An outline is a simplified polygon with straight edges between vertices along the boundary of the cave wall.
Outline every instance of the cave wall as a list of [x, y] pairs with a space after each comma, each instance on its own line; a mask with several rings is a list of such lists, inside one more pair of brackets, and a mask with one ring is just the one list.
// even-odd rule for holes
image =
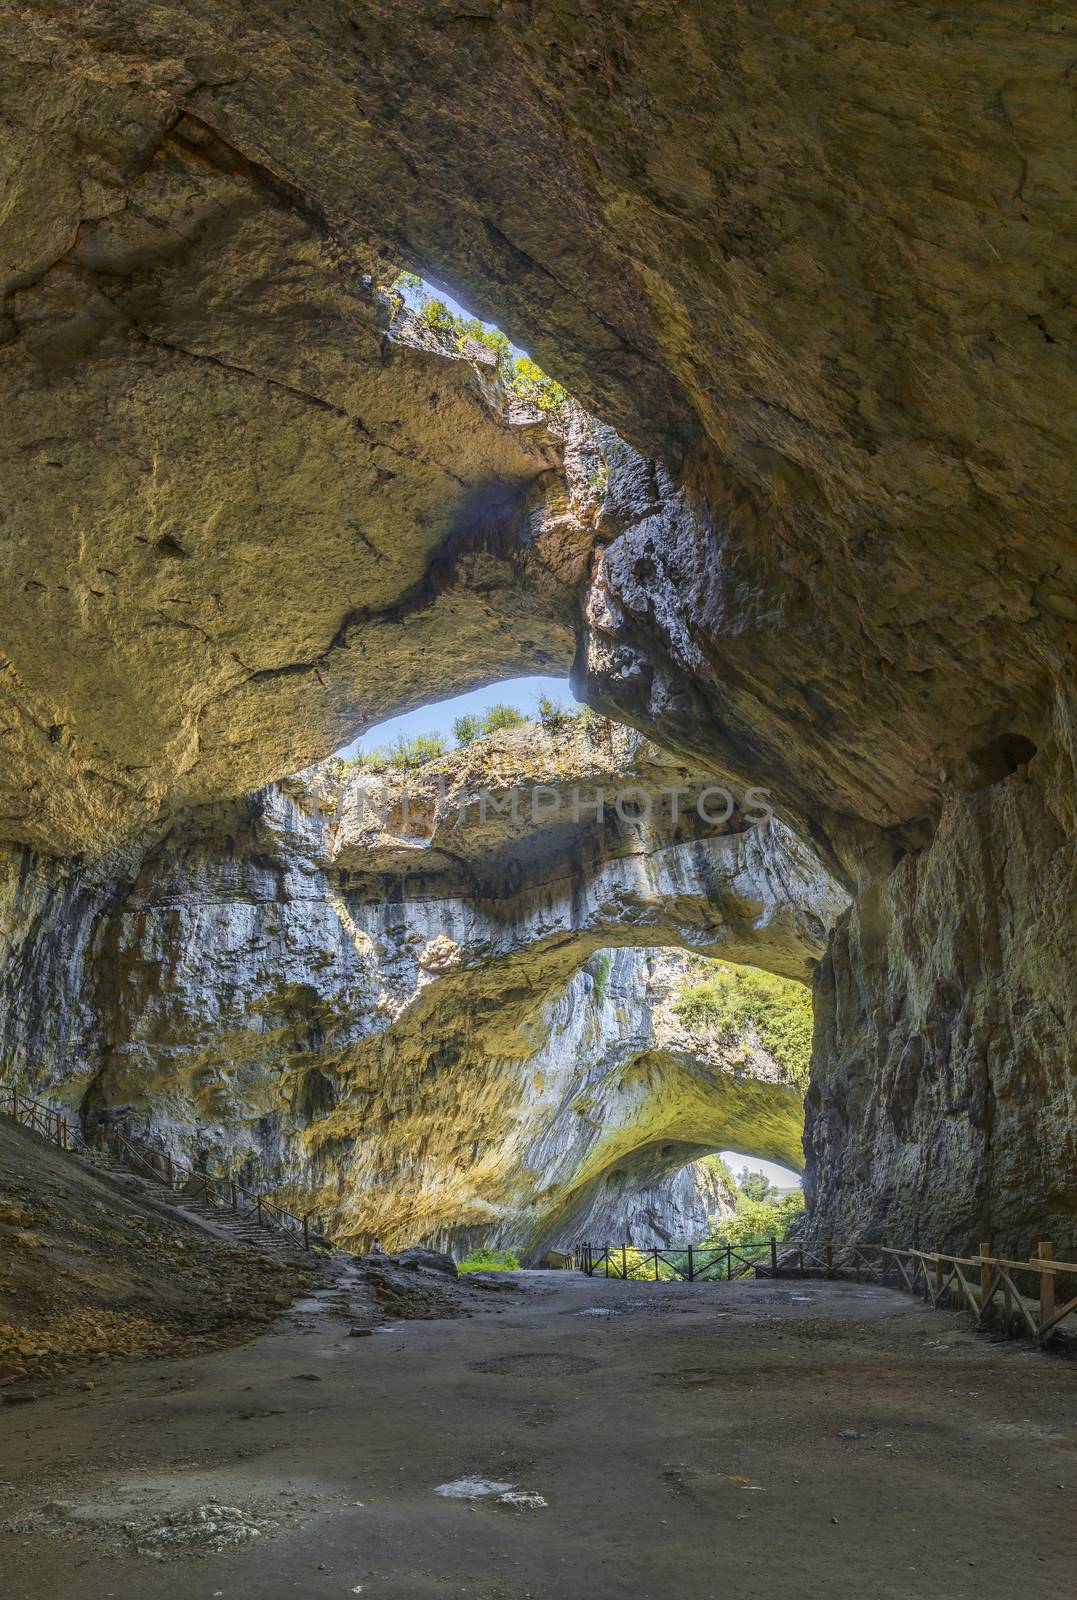
[[568, 1251], [581, 1243], [630, 1245], [639, 1249], [676, 1247], [705, 1239], [713, 1223], [735, 1215], [736, 1195], [732, 1187], [705, 1159], [695, 1156], [691, 1147], [666, 1144], [645, 1152], [652, 1164], [649, 1178], [642, 1156], [634, 1167], [613, 1169], [595, 1189], [589, 1201], [554, 1238], [552, 1248]]
[[[623, 438], [671, 471], [696, 520], [687, 536], [655, 519], [590, 572], [586, 559], [560, 575], [604, 611], [601, 647], [577, 665], [595, 703], [767, 782], [853, 873], [864, 850], [924, 844], [947, 789], [976, 781], [976, 752], [1007, 731], [1036, 735], [1073, 650], [1072, 319], [1060, 287], [1071, 271], [1073, 117], [1055, 20], [1014, 0], [980, 13], [832, 0], [809, 11], [783, 0], [685, 8], [660, 0], [456, 7], [443, 1], [295, 7], [208, 0], [197, 8], [106, 0], [75, 9], [37, 0], [12, 14], [4, 64], [14, 123], [39, 134], [7, 142], [3, 382], [17, 398], [7, 432], [12, 558], [5, 690], [10, 701], [11, 823], [47, 850], [105, 831], [108, 804], [135, 817], [181, 795], [255, 785], [338, 743], [347, 705], [370, 721], [419, 692], [412, 649], [397, 650], [399, 606], [414, 607], [426, 648], [446, 634], [430, 607], [435, 572], [463, 533], [515, 519], [485, 514], [492, 479], [526, 494], [553, 460], [541, 437], [499, 436], [469, 372], [392, 350], [376, 292], [390, 261], [418, 269], [500, 324]], [[507, 632], [472, 571], [457, 594], [472, 610], [458, 664], [484, 671], [513, 655], [564, 661], [573, 617], [535, 631], [554, 595], [521, 607]], [[33, 769], [54, 776], [45, 826], [24, 801]], [[149, 627], [170, 669], [149, 689], [142, 634]], [[346, 599], [311, 573], [346, 574]]]
[[1077, 833], [1074, 826], [1073, 718], [1065, 702], [1059, 706], [1053, 740], [1008, 776], [950, 802], [931, 845], [864, 891], [839, 921], [817, 974], [815, 1059], [805, 1135], [812, 1232], [820, 1239], [882, 1239], [968, 1250], [983, 1240], [1023, 1258], [1044, 1238], [1071, 1258], [1077, 1250], [1077, 1076], [1073, 1070], [1077, 1024]]
[[[772, 788], [780, 813], [860, 897], [823, 973], [815, 1133], [820, 1216], [877, 1221], [876, 1196], [906, 1226], [970, 1223], [995, 1175], [1059, 1155], [1040, 1200], [996, 1198], [998, 1229], [1065, 1213], [1066, 1147], [1047, 1137], [1072, 1079], [1072, 1036], [1050, 1025], [1072, 971], [1071, 947], [1030, 877], [1012, 891], [1012, 922], [1040, 954], [1019, 961], [1004, 932], [962, 955], [967, 930], [991, 924], [983, 894], [1011, 884], [1012, 856], [1052, 874], [1074, 831], [1051, 786], [1073, 786], [1065, 763], [985, 834], [981, 814], [1007, 748], [1051, 749], [1055, 699], [1074, 678], [1077, 566], [1073, 524], [1072, 138], [1070, 70], [1054, 14], [1011, 0], [984, 9], [746, 0], [691, 8], [657, 0], [352, 6], [96, 0], [78, 8], [37, 0], [9, 9], [1, 68], [10, 121], [2, 152], [0, 377], [5, 389], [0, 790], [4, 839], [95, 859], [189, 804], [223, 799], [282, 775], [390, 711], [509, 670], [568, 664], [586, 698], [691, 758]], [[568, 448], [540, 417], [515, 417], [482, 365], [394, 335], [379, 285], [399, 263], [420, 270], [499, 323], [615, 430], [589, 472], [561, 475]], [[78, 987], [31, 929], [4, 978], [14, 1031], [81, 1054]], [[14, 918], [68, 893], [87, 942], [83, 868], [32, 888], [15, 868]], [[1039, 1060], [1024, 1108], [1013, 1089], [1014, 1060]], [[939, 945], [917, 951], [920, 911], [935, 916]], [[1031, 1035], [1019, 1015], [1025, 993], [1048, 1008]]]
[[[526, 727], [454, 753], [410, 776], [410, 820], [362, 803], [377, 779], [335, 760], [231, 805], [194, 811], [106, 873], [12, 858], [5, 969], [13, 976], [0, 1015], [3, 1075], [81, 1115], [90, 1131], [118, 1129], [142, 1145], [317, 1212], [341, 1243], [504, 1243], [533, 1255], [573, 1237], [603, 1194], [605, 1223], [678, 1232], [700, 1222], [700, 1198], [676, 1173], [688, 1156], [654, 1162], [655, 1143], [685, 1150], [733, 1146], [795, 1163], [802, 1129], [801, 1097], [755, 1040], [738, 1051], [686, 1032], [669, 1011], [684, 965], [651, 949], [656, 942], [758, 962], [806, 980], [845, 897], [781, 825], [704, 831], [695, 823], [554, 820], [536, 825], [525, 802], [540, 777], [546, 794], [601, 782], [660, 783], [685, 772], [630, 731], [572, 719], [557, 728]], [[497, 780], [487, 817], [474, 801], [461, 821], [460, 799]]]

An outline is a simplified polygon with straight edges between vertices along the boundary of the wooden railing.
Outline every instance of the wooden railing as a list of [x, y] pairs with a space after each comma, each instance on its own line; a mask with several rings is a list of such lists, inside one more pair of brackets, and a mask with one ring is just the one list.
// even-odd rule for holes
[[883, 1245], [847, 1247], [855, 1254], [854, 1269], [870, 1260], [870, 1251], [878, 1254], [877, 1268], [881, 1282], [891, 1280], [911, 1293], [920, 1293], [934, 1306], [945, 1299], [971, 1312], [978, 1327], [990, 1321], [1008, 1335], [1030, 1336], [1041, 1341], [1057, 1331], [1064, 1320], [1077, 1316], [1077, 1262], [1055, 1260], [1053, 1243], [1045, 1241], [1038, 1245], [1037, 1255], [1025, 1261], [992, 1255], [989, 1244], [981, 1244], [975, 1257], [918, 1249], [902, 1249]]
[[735, 1280], [752, 1274], [757, 1277], [819, 1276], [876, 1280], [921, 1295], [934, 1307], [946, 1301], [970, 1312], [977, 1328], [991, 1324], [1011, 1336], [1028, 1336], [1042, 1341], [1056, 1333], [1067, 1319], [1077, 1319], [1077, 1262], [1057, 1260], [1051, 1242], [1040, 1242], [1036, 1255], [1024, 1261], [992, 1254], [989, 1244], [980, 1244], [977, 1255], [961, 1256], [930, 1250], [875, 1244], [780, 1245], [772, 1238], [740, 1245], [642, 1249], [629, 1245], [577, 1245], [574, 1256], [576, 1266], [589, 1276], [697, 1281]]
[[296, 1245], [309, 1250], [313, 1244], [329, 1244], [321, 1235], [315, 1217], [292, 1212], [228, 1179], [214, 1178], [175, 1161], [169, 1154], [139, 1148], [118, 1131], [99, 1130], [95, 1141], [88, 1141], [63, 1112], [24, 1094], [14, 1086], [0, 1085], [0, 1111], [58, 1145], [61, 1149], [90, 1156], [111, 1154], [133, 1170], [174, 1192], [210, 1206], [231, 1210], [240, 1220], [249, 1220], [271, 1232], [285, 1233]]

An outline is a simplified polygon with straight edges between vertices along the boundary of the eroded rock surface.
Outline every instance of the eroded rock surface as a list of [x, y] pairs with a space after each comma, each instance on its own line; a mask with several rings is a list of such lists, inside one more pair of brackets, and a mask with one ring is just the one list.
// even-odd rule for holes
[[[3, 836], [59, 856], [150, 844], [188, 805], [231, 798], [321, 755], [382, 714], [508, 671], [569, 663], [589, 701], [653, 734], [685, 760], [771, 788], [779, 812], [862, 897], [827, 967], [817, 1077], [820, 1214], [945, 1219], [951, 1154], [961, 1173], [953, 1227], [1038, 1217], [1058, 1233], [1072, 1222], [1058, 1113], [1072, 1091], [1072, 907], [1044, 901], [1036, 874], [1065, 886], [1073, 841], [1071, 735], [1055, 704], [1074, 679], [1073, 326], [1062, 285], [1072, 277], [1073, 131], [1064, 26], [1054, 14], [1005, 0], [987, 12], [827, 4], [470, 4], [264, 6], [37, 2], [8, 7], [1, 378], [4, 384]], [[513, 412], [482, 362], [392, 335], [378, 287], [401, 262], [448, 286], [524, 345], [611, 429], [591, 446]], [[7, 976], [20, 1026], [74, 1048], [86, 1027], [77, 983], [54, 990], [37, 907], [54, 889], [17, 868], [10, 910], [47, 966]], [[86, 878], [60, 868], [57, 891], [88, 916]], [[1042, 1202], [1016, 1199], [1016, 1174], [1050, 1169]], [[1023, 816], [1010, 815], [1011, 774], [1029, 768]]]
[[1069, 723], [1061, 717], [1056, 741], [1006, 780], [953, 801], [930, 848], [863, 894], [838, 924], [816, 981], [816, 1048], [806, 1136], [815, 1234], [835, 1239], [912, 1239], [962, 1250], [983, 1240], [1025, 1258], [1045, 1239], [1070, 1258], [1077, 1249], [1077, 1092], [1072, 1049], [1077, 1030], [1073, 976], [1077, 963], [1077, 853], [1074, 846], [1074, 785]]
[[[8, 931], [22, 933], [26, 958], [66, 996], [60, 1020], [47, 1024], [13, 987], [4, 1014], [6, 1049], [25, 1086], [47, 1090], [88, 1117], [200, 1166], [236, 1173], [321, 1216], [340, 1243], [507, 1242], [534, 1252], [571, 1239], [578, 1217], [595, 1212], [641, 1227], [648, 1212], [672, 1232], [701, 1212], [686, 1182], [674, 1196], [668, 1180], [700, 1151], [729, 1146], [799, 1164], [801, 1095], [760, 1051], [745, 1059], [686, 1035], [667, 1004], [685, 972], [654, 953], [656, 943], [758, 964], [806, 981], [846, 897], [779, 822], [749, 827], [739, 812], [718, 828], [686, 805], [676, 822], [657, 805], [662, 786], [694, 792], [694, 775], [627, 730], [580, 718], [550, 730], [527, 726], [454, 753], [410, 776], [374, 775], [332, 762], [222, 812], [195, 812], [104, 893], [95, 879], [76, 887], [58, 879], [51, 902], [34, 894], [42, 880], [12, 864]], [[651, 818], [596, 814], [595, 796], [602, 783], [656, 796]], [[573, 822], [572, 797], [589, 802]]]

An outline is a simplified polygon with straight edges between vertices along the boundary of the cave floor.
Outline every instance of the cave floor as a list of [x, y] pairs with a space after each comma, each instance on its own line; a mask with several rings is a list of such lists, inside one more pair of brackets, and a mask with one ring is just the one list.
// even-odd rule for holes
[[[4, 1600], [178, 1600], [361, 1596], [374, 1600], [469, 1596], [474, 1600], [795, 1600], [806, 1597], [1045, 1596], [1068, 1592], [1077, 1556], [1077, 1363], [969, 1334], [962, 1319], [875, 1286], [816, 1282], [675, 1286], [589, 1281], [573, 1273], [518, 1274], [518, 1289], [489, 1293], [489, 1310], [448, 1320], [400, 1322], [368, 1337], [351, 1338], [338, 1287], [300, 1304], [251, 1344], [193, 1359], [118, 1364], [94, 1371], [92, 1391], [66, 1377], [35, 1403], [0, 1410]], [[436, 1495], [435, 1488], [474, 1476], [544, 1499], [539, 1507]], [[217, 1501], [239, 1510], [195, 1523], [187, 1546], [189, 1509]], [[229, 1524], [253, 1537], [218, 1552], [204, 1547]]]

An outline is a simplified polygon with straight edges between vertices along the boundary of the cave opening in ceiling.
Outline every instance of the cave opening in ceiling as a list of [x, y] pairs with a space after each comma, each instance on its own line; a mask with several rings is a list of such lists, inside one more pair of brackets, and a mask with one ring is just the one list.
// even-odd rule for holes
[[[0, 1398], [32, 1403], [3, 1496], [19, 1594], [182, 1594], [191, 1580], [170, 1558], [192, 1533], [207, 1593], [266, 1593], [325, 1592], [676, 1595], [925, 1590], [951, 1567], [982, 1600], [1007, 1600], [1016, 1570], [1067, 1593], [1054, 1470], [1066, 1373], [1043, 1352], [1016, 1363], [882, 1286], [679, 1285], [665, 1292], [555, 1277], [462, 1290], [447, 1262], [262, 1259], [249, 1233], [276, 1204], [343, 1246], [505, 1244], [531, 1264], [588, 1232], [684, 1237], [797, 1201], [737, 1175], [762, 1160], [805, 1171], [797, 1247], [899, 1245], [934, 1297], [945, 1250], [971, 1321], [1054, 1341], [1077, 1246], [1077, 747], [1072, 278], [1072, 76], [1056, 11], [1005, 0], [981, 7], [489, 0], [29, 4], [5, 7], [0, 292], [0, 1085], [12, 1110], [38, 1100], [33, 1128], [0, 1126]], [[504, 1471], [510, 1500], [469, 1514], [452, 1489]], [[111, 1365], [138, 1352], [182, 1358], [147, 1409], [153, 1374]], [[97, 1390], [62, 1392], [63, 1364], [109, 1361]], [[751, 1538], [753, 1507], [774, 1504], [765, 1538]], [[61, 1151], [66, 1126], [106, 1150]]]
[[576, 714], [583, 709], [573, 696], [568, 680], [550, 676], [507, 678], [443, 700], [437, 700], [374, 725], [334, 752], [338, 758], [372, 764], [378, 760], [423, 762], [502, 729]]

